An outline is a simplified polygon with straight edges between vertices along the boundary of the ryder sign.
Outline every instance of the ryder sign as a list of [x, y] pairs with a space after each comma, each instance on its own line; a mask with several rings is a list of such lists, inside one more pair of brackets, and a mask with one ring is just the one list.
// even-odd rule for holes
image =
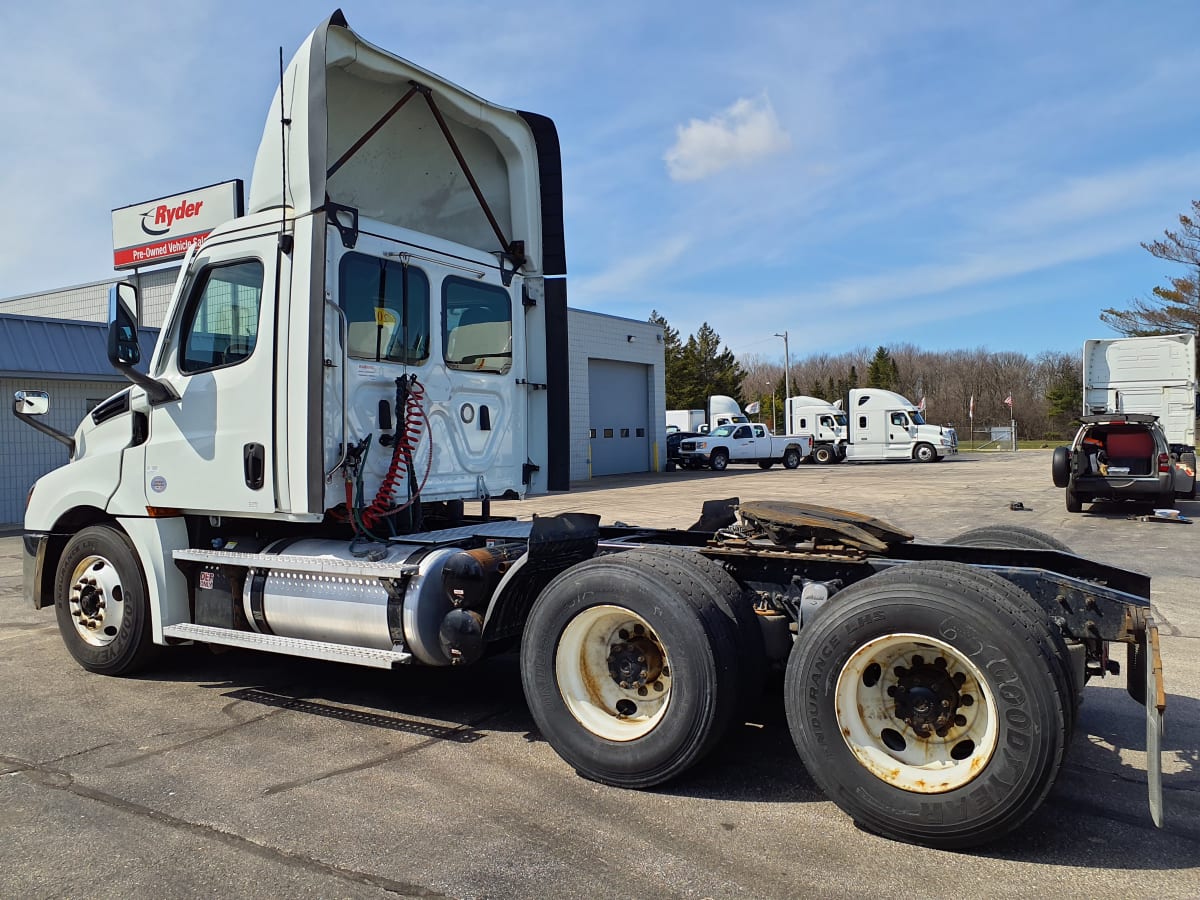
[[112, 210], [114, 261], [114, 268], [119, 270], [156, 264], [183, 257], [190, 246], [202, 240], [218, 225], [243, 214], [243, 181], [233, 180]]

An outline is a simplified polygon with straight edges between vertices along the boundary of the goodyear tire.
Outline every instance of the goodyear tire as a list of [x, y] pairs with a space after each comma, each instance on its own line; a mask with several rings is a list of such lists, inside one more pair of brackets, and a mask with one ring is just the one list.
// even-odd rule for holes
[[951, 571], [924, 570], [919, 563], [905, 566], [903, 574], [873, 576], [843, 591], [802, 629], [788, 663], [784, 700], [792, 735], [808, 773], [834, 802], [867, 829], [898, 840], [950, 849], [984, 844], [1014, 830], [1040, 807], [1055, 781], [1066, 742], [1065, 703], [1055, 665], [1037, 631], [1007, 598]]
[[727, 451], [722, 450], [718, 450], [713, 452], [710, 458], [710, 468], [714, 471], [723, 471], [727, 468], [729, 460]]
[[585, 777], [614, 786], [640, 788], [656, 785], [678, 775], [703, 757], [723, 735], [738, 703], [740, 687], [737, 634], [732, 622], [686, 566], [667, 558], [616, 554], [588, 560], [561, 573], [546, 587], [533, 606], [523, 635], [521, 655], [522, 682], [531, 713], [541, 733], [559, 755]]
[[133, 545], [122, 531], [112, 526], [99, 525], [86, 528], [71, 538], [65, 547], [56, 572], [54, 598], [57, 622], [68, 651], [86, 670], [107, 675], [130, 674], [142, 668], [152, 660], [158, 649], [152, 642], [147, 584]]

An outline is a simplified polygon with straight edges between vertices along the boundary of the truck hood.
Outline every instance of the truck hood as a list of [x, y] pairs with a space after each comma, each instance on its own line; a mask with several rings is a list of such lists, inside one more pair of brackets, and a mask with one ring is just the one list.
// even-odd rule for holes
[[[529, 275], [565, 275], [558, 139], [550, 119], [493, 105], [428, 71], [368, 43], [353, 32], [339, 9], [309, 35], [288, 65], [269, 109], [253, 172], [248, 205], [249, 213], [290, 206], [299, 216], [323, 208], [328, 201], [357, 209], [362, 217], [404, 227], [493, 253], [507, 253]], [[439, 116], [454, 141], [447, 140]], [[487, 211], [474, 190], [477, 185]]]

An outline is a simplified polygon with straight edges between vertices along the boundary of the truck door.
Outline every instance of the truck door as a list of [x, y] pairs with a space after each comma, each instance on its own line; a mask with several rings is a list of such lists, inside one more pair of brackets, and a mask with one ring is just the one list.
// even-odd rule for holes
[[904, 410], [889, 410], [885, 412], [886, 422], [886, 450], [885, 455], [889, 458], [907, 458], [911, 456], [913, 443], [913, 427], [907, 414]]
[[756, 458], [756, 443], [751, 426], [747, 425], [741, 425], [736, 428], [730, 440], [731, 454], [731, 459], [744, 460]]
[[167, 336], [154, 362], [156, 376], [173, 388], [180, 399], [152, 407], [145, 456], [145, 488], [148, 505], [222, 513], [273, 513], [277, 508], [274, 468], [274, 285], [276, 277], [276, 233], [211, 245], [192, 260], [191, 277], [183, 286]]

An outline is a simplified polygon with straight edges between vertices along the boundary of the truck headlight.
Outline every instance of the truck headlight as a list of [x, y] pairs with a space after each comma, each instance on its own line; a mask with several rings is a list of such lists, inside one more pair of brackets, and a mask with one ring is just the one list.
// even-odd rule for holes
[[695, 444], [695, 449], [699, 450], [703, 450], [707, 448], [707, 442], [702, 441]]

